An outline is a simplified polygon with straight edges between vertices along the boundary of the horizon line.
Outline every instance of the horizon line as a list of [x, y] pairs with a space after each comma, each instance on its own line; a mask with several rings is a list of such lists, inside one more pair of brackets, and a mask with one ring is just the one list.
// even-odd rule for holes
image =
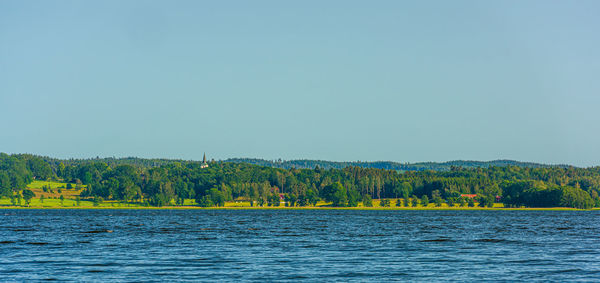
[[[442, 164], [456, 162], [472, 162], [489, 163], [501, 161], [508, 161], [520, 163], [525, 163], [555, 167], [564, 166], [579, 168], [592, 168], [597, 167], [600, 165], [584, 166], [578, 166], [566, 163], [546, 163], [531, 161], [525, 161], [513, 159], [499, 159], [485, 160], [463, 159], [458, 159], [442, 161], [426, 161], [406, 162], [390, 160], [374, 160], [368, 161], [362, 160], [346, 161], [342, 161], [322, 159], [311, 159], [307, 158], [285, 159], [281, 158], [273, 159], [269, 159], [257, 157], [230, 157], [223, 159], [218, 159], [210, 158], [211, 161], [227, 162], [228, 160], [239, 159], [248, 159], [275, 162], [312, 161], [316, 161], [338, 163], [369, 163], [386, 162], [409, 165], [431, 163]], [[152, 159], [176, 161], [182, 161], [201, 162], [201, 160], [169, 157], [150, 157], [128, 156], [122, 156], [118, 157], [114, 155], [112, 156], [81, 157], [56, 157], [32, 153], [12, 153], [0, 152], [10, 155], [30, 155], [45, 158], [63, 160], [83, 160], [106, 159], [126, 159], [130, 158], [145, 159]]]

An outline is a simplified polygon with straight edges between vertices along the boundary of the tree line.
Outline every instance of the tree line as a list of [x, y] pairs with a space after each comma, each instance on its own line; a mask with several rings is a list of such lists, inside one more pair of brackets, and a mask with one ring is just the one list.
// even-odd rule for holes
[[511, 160], [477, 161], [468, 161], [462, 160], [443, 162], [430, 162], [408, 163], [403, 163], [388, 161], [381, 161], [367, 162], [363, 161], [345, 162], [341, 162], [318, 160], [268, 160], [252, 158], [231, 158], [224, 161], [227, 162], [246, 163], [263, 166], [287, 169], [295, 168], [304, 169], [313, 169], [317, 167], [325, 169], [342, 169], [348, 167], [372, 168], [405, 171], [422, 171], [426, 170], [443, 171], [449, 171], [452, 167], [475, 168], [481, 167], [485, 168], [493, 166], [501, 167], [508, 166], [513, 166], [534, 168], [545, 167], [560, 167], [565, 168], [569, 165], [550, 165], [528, 162], [522, 162]]
[[387, 199], [396, 199], [396, 204], [407, 205], [415, 199], [422, 203], [431, 201], [436, 204], [461, 205], [470, 201], [462, 195], [477, 195], [476, 200], [480, 205], [489, 206], [499, 201], [510, 207], [554, 207], [558, 206], [582, 208], [600, 207], [600, 168], [492, 166], [485, 168], [468, 168], [453, 166], [444, 171], [404, 171], [352, 166], [339, 169], [325, 169], [318, 166], [314, 169], [278, 168], [235, 162], [210, 162], [209, 168], [201, 168], [201, 162], [193, 161], [158, 159], [154, 161], [136, 158], [136, 163], [117, 162], [109, 163], [102, 159], [76, 160], [62, 160], [26, 154], [11, 155], [0, 153], [0, 196], [11, 197], [23, 190], [33, 180], [60, 180], [87, 186], [80, 196], [84, 198], [138, 202], [153, 206], [182, 205], [185, 199], [195, 199], [197, 204], [203, 206], [222, 206], [227, 201], [249, 201], [256, 206], [277, 205], [305, 206], [314, 205], [320, 200], [328, 201], [334, 206], [356, 206], [360, 202], [367, 206], [374, 199], [384, 199], [383, 205], [393, 205]]

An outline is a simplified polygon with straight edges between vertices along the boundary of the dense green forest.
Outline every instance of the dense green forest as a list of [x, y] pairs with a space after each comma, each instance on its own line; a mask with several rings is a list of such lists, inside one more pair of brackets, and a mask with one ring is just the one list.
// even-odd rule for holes
[[512, 166], [534, 168], [540, 168], [559, 167], [566, 168], [570, 166], [566, 165], [549, 165], [527, 162], [522, 162], [510, 160], [478, 161], [468, 161], [462, 160], [443, 162], [430, 162], [408, 163], [402, 163], [387, 161], [364, 162], [360, 161], [350, 162], [340, 162], [317, 160], [269, 160], [249, 158], [233, 158], [225, 160], [225, 162], [247, 163], [256, 165], [287, 169], [295, 168], [302, 169], [313, 169], [317, 167], [325, 169], [342, 169], [348, 167], [375, 168], [380, 169], [408, 171], [422, 171], [426, 170], [443, 171], [447, 171], [454, 167], [472, 168], [476, 168], [480, 167], [485, 168], [495, 166], [497, 167]]
[[[9, 197], [17, 194], [33, 180], [58, 180], [87, 185], [81, 197], [144, 203], [148, 205], [158, 206], [183, 204], [183, 200], [193, 198], [200, 206], [222, 206], [226, 201], [239, 200], [252, 201], [252, 205], [266, 205], [279, 206], [281, 197], [289, 206], [312, 206], [320, 199], [330, 202], [334, 206], [356, 206], [360, 201], [366, 206], [374, 199], [396, 199], [396, 205], [408, 205], [418, 199], [422, 202], [446, 203], [450, 205], [464, 205], [473, 201], [462, 194], [476, 194], [478, 203], [483, 206], [490, 206], [499, 200], [509, 207], [564, 207], [587, 208], [600, 207], [600, 167], [580, 168], [564, 166], [491, 166], [469, 167], [451, 166], [446, 170], [395, 170], [349, 166], [339, 169], [326, 169], [316, 165], [314, 169], [279, 168], [255, 165], [244, 162], [210, 162], [208, 168], [202, 168], [202, 162], [178, 160], [127, 158], [62, 160], [25, 154], [11, 155], [0, 153], [0, 196]], [[382, 205], [393, 205], [386, 200]]]
[[[284, 169], [313, 169], [318, 167], [324, 169], [342, 169], [348, 167], [372, 168], [402, 171], [423, 171], [427, 170], [440, 171], [449, 171], [452, 167], [473, 168], [478, 168], [514, 166], [532, 168], [545, 168], [556, 167], [567, 168], [572, 166], [566, 165], [550, 165], [535, 163], [510, 160], [478, 161], [468, 161], [462, 160], [443, 162], [433, 162], [403, 163], [387, 161], [363, 162], [359, 161], [351, 162], [341, 162], [317, 160], [269, 160], [250, 158], [230, 158], [222, 162], [244, 163]], [[60, 163], [67, 165], [77, 165], [86, 164], [92, 161], [105, 163], [112, 167], [119, 165], [133, 165], [143, 167], [155, 167], [169, 164], [190, 162], [190, 160], [172, 159], [144, 158], [131, 157], [119, 158], [112, 157], [102, 158], [98, 157], [91, 159], [70, 159], [64, 160], [47, 157], [40, 157], [55, 167]]]

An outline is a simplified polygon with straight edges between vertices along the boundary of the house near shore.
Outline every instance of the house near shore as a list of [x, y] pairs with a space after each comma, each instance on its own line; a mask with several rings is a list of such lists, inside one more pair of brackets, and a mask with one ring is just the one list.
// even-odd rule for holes
[[465, 197], [473, 199], [477, 197], [477, 194], [461, 194], [461, 197]]

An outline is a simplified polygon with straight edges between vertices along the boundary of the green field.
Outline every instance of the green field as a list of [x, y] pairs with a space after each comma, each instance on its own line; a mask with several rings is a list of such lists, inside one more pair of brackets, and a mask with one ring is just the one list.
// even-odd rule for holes
[[[46, 198], [60, 198], [61, 194], [66, 199], [74, 198], [80, 195], [85, 188], [86, 187], [83, 185], [76, 186], [78, 185], [71, 183], [72, 189], [66, 189], [68, 183], [52, 181], [41, 181], [35, 180], [27, 186], [27, 190], [28, 189], [34, 192], [37, 198], [43, 195], [45, 199]], [[44, 192], [44, 187], [51, 189]]]
[[[5, 197], [0, 199], [0, 207], [6, 208], [10, 207], [25, 208], [147, 208], [139, 203], [130, 203], [119, 201], [104, 201], [95, 205], [91, 200], [80, 200], [79, 207], [77, 204], [76, 199], [81, 193], [85, 189], [85, 185], [81, 185], [77, 186], [75, 183], [71, 183], [72, 189], [66, 189], [68, 183], [53, 181], [43, 181], [35, 180], [26, 187], [26, 188], [34, 192], [35, 197], [31, 199], [29, 206], [27, 206], [24, 199], [21, 200], [21, 205], [13, 206], [10, 198]], [[189, 206], [195, 205], [195, 200], [191, 199], [184, 200], [184, 205]], [[44, 187], [51, 189], [44, 192]], [[64, 199], [61, 203], [60, 196], [62, 195]], [[42, 202], [41, 196], [45, 197]]]
[[[68, 183], [62, 182], [48, 181], [44, 181], [34, 180], [33, 182], [28, 185], [27, 184], [27, 188], [32, 189], [41, 189], [45, 186], [50, 186], [50, 188], [55, 189], [61, 188], [65, 189]], [[72, 183], [71, 184], [73, 188], [77, 185], [73, 183]], [[82, 185], [82, 187], [86, 187], [84, 186]]]

